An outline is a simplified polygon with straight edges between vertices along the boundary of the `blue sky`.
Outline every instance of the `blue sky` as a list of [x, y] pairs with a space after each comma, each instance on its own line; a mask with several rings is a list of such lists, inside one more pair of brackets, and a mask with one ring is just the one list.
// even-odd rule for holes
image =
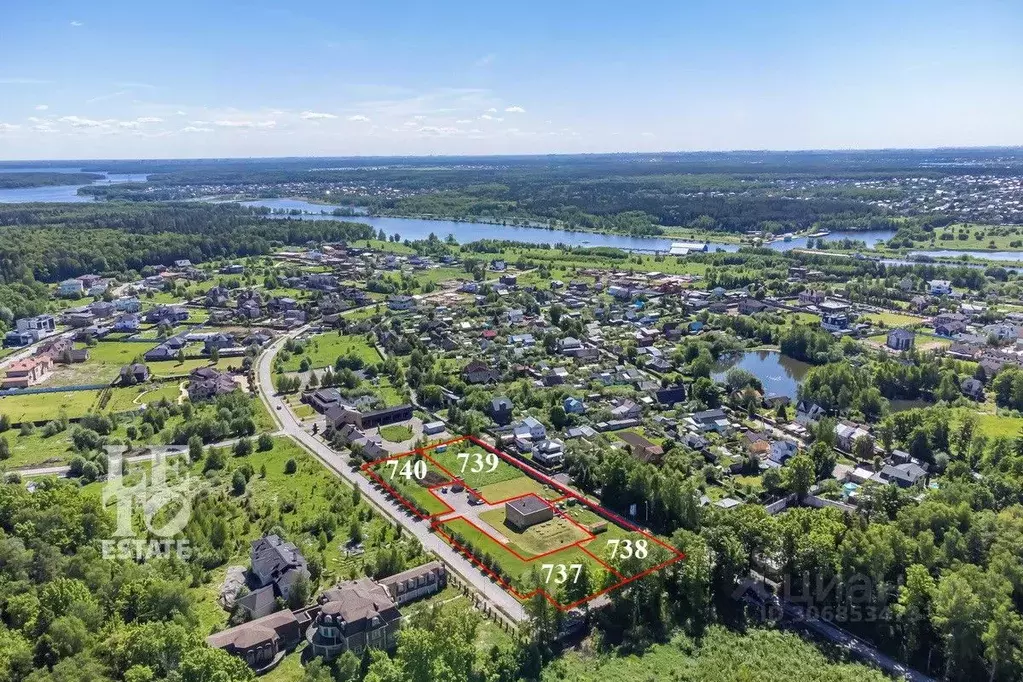
[[409, 154], [466, 154], [745, 149], [861, 148], [1023, 144], [1023, 4], [1017, 1], [867, 0], [857, 2], [776, 0], [749, 2], [675, 0], [626, 3], [593, 1], [439, 2], [125, 2], [106, 0], [96, 3], [50, 1], [7, 3], [0, 13], [0, 159]]

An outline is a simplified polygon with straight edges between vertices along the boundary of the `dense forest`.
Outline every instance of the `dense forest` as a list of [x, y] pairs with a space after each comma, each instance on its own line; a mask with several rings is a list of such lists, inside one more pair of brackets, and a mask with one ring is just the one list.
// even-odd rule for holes
[[45, 186], [78, 185], [89, 183], [103, 178], [101, 174], [89, 173], [35, 172], [12, 172], [6, 173], [0, 172], [0, 189], [14, 189]]

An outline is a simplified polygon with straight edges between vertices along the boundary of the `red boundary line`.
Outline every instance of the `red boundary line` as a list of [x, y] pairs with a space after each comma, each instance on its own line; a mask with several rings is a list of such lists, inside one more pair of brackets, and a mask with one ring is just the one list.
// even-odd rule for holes
[[[512, 457], [474, 436], [462, 436], [422, 448], [362, 464], [361, 470], [372, 478], [421, 519], [431, 521], [431, 529], [435, 531], [493, 580], [520, 600], [526, 601], [539, 593], [558, 609], [567, 611], [684, 559], [683, 553], [610, 510], [594, 503], [529, 465]], [[443, 530], [443, 525], [460, 519], [471, 525], [518, 559], [526, 563], [576, 546], [617, 576], [620, 581], [566, 606], [557, 601], [547, 590], [540, 588], [524, 594], [481, 562], [475, 554]], [[554, 508], [556, 514], [568, 520], [587, 533], [590, 537], [530, 558], [522, 557], [464, 516], [459, 516], [442, 521], [436, 518], [455, 511], [433, 491], [437, 488], [452, 484], [457, 479], [465, 489], [490, 506], [533, 495]], [[562, 496], [551, 501], [545, 500], [534, 493], [529, 493], [491, 502], [438, 463], [426, 451], [461, 442], [466, 440], [493, 453], [510, 465], [556, 489]], [[639, 534], [669, 551], [674, 556], [631, 577], [626, 577], [580, 544], [591, 541], [597, 537], [553, 505], [568, 498], [573, 498], [599, 515], [631, 531]], [[372, 469], [385, 462], [418, 454], [427, 459], [439, 470], [450, 477], [449, 481], [425, 488], [448, 509], [444, 513], [424, 514]]]

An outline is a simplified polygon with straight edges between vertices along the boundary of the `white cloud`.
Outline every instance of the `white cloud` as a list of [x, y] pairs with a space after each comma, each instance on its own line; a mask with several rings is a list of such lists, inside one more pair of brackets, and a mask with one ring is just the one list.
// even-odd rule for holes
[[0, 133], [11, 132], [20, 129], [20, 126], [16, 124], [11, 124], [0, 122]]
[[105, 126], [105, 122], [80, 117], [75, 115], [65, 116], [58, 119], [61, 122], [67, 123], [76, 128], [93, 128]]
[[70, 25], [74, 27], [80, 27], [84, 25], [83, 22], [76, 20], [72, 20], [71, 22], [70, 20]]
[[198, 133], [213, 132], [213, 129], [208, 127], [194, 126], [186, 126], [180, 130], [180, 132], [187, 133]]
[[498, 109], [494, 107], [491, 107], [486, 110], [489, 113], [495, 113], [499, 110]]
[[39, 104], [34, 107], [36, 111], [45, 111], [49, 108], [48, 105], [44, 104]]
[[655, 136], [654, 133], [650, 132], [642, 132], [641, 135], [642, 137], [651, 138]]
[[149, 117], [140, 117], [135, 120], [139, 123], [158, 123], [163, 121], [163, 119], [158, 117], [147, 116]]
[[459, 119], [454, 122], [457, 124], [468, 124], [472, 123], [472, 119]]
[[214, 121], [214, 125], [221, 127], [238, 128], [271, 128], [277, 125], [275, 120], [258, 121], [242, 120], [218, 120]]
[[305, 111], [300, 114], [300, 118], [307, 120], [335, 119], [338, 117], [333, 114], [321, 112]]
[[480, 116], [481, 121], [482, 120], [493, 120], [494, 117], [488, 114], [484, 114]]
[[370, 121], [369, 117], [359, 114], [356, 115], [348, 116], [347, 120], [351, 122], [368, 122]]
[[512, 106], [505, 108], [504, 112], [511, 113], [525, 113], [525, 109], [519, 106]]

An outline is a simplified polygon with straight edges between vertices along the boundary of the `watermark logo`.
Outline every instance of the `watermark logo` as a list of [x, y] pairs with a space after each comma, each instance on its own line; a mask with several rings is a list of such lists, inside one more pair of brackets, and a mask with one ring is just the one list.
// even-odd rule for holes
[[[190, 555], [189, 541], [181, 536], [191, 516], [192, 506], [192, 483], [183, 457], [169, 458], [166, 452], [155, 450], [151, 456], [148, 469], [140, 466], [139, 479], [131, 485], [125, 482], [123, 454], [111, 456], [109, 460], [108, 475], [103, 492], [103, 501], [106, 506], [115, 501], [117, 525], [113, 538], [102, 540], [103, 557], [109, 559], [129, 559], [139, 561], [155, 558], [165, 558], [174, 555], [187, 560]], [[147, 532], [143, 538], [135, 524], [136, 509], [141, 509], [141, 518]]]
[[[877, 584], [872, 577], [861, 574], [853, 574], [843, 581], [834, 576], [827, 580], [819, 577], [815, 579], [805, 574], [801, 576], [785, 575], [770, 588], [758, 580], [747, 578], [733, 592], [733, 598], [744, 600], [750, 608], [764, 620], [811, 621], [824, 621], [838, 625], [849, 623], [886, 621], [891, 619], [891, 613], [886, 603], [877, 599]], [[886, 590], [891, 586], [880, 586]]]

